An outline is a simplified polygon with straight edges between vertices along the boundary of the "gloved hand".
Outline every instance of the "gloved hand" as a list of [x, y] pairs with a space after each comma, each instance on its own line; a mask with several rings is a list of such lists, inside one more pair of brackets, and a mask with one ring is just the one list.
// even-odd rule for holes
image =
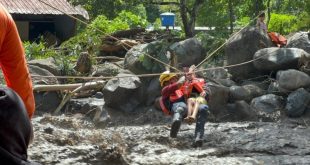
[[183, 84], [185, 81], [185, 76], [182, 76], [182, 78], [181, 76], [177, 82], [179, 84]]

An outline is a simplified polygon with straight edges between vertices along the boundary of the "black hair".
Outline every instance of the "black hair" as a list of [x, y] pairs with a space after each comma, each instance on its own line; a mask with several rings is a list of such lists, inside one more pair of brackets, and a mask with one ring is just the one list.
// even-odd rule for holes
[[259, 13], [259, 17], [265, 17], [265, 11], [264, 13], [263, 11]]

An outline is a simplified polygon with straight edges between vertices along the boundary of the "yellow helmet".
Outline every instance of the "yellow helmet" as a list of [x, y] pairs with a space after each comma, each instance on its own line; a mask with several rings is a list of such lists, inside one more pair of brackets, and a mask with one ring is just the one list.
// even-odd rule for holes
[[163, 86], [164, 84], [164, 82], [166, 82], [170, 80], [171, 78], [176, 77], [176, 74], [172, 73], [168, 72], [170, 71], [166, 71], [162, 73], [159, 78], [160, 85]]

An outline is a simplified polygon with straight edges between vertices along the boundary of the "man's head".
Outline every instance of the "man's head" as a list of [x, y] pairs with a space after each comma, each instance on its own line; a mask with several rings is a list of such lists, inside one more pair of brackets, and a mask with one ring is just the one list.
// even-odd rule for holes
[[259, 19], [263, 21], [265, 18], [265, 12], [263, 10], [261, 13], [260, 11], [258, 18], [259, 16]]
[[172, 73], [169, 72], [171, 71], [167, 71], [163, 72], [160, 76], [159, 81], [161, 86], [163, 87], [170, 84], [175, 82], [177, 81], [177, 77], [176, 74]]

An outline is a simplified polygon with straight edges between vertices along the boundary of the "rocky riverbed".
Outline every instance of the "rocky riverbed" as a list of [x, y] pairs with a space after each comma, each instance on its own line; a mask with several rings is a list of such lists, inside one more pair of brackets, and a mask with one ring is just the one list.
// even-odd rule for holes
[[163, 118], [160, 114], [154, 115], [150, 113], [146, 113], [145, 115], [127, 116], [116, 118], [111, 122], [103, 127], [98, 127], [82, 115], [77, 114], [73, 115], [68, 115], [54, 116], [46, 114], [35, 117], [32, 122], [35, 130], [35, 138], [29, 149], [29, 159], [44, 164], [107, 164], [111, 165], [132, 164], [167, 164], [165, 165], [176, 164], [267, 164], [273, 165], [281, 164], [310, 164], [310, 137], [309, 118], [284, 119], [279, 122], [236, 122], [214, 123], [208, 122], [205, 127], [205, 138], [203, 147], [199, 148], [192, 148], [192, 142], [194, 129], [194, 125], [183, 124], [177, 138], [172, 140], [169, 136], [169, 118]]

